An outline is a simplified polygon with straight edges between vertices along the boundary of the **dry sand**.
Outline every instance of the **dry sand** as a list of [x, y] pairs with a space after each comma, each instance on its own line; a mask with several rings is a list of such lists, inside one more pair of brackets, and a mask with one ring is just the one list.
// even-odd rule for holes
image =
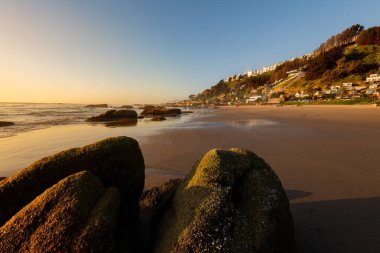
[[186, 175], [197, 160], [207, 151], [217, 147], [221, 148], [240, 147], [249, 149], [264, 158], [278, 174], [289, 196], [294, 221], [299, 252], [380, 252], [380, 137], [380, 108], [365, 106], [304, 106], [300, 107], [290, 106], [278, 107], [270, 106], [250, 107], [221, 107], [208, 117], [199, 119], [191, 123], [194, 127], [170, 130], [153, 136], [141, 144], [147, 167], [146, 188], [160, 184], [170, 178], [176, 178]]

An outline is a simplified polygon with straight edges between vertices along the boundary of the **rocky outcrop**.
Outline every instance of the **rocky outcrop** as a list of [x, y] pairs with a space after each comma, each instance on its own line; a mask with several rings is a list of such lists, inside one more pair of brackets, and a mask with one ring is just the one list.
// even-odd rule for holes
[[14, 122], [0, 121], [0, 127], [3, 127], [12, 126], [16, 124]]
[[142, 112], [141, 111], [141, 115], [149, 117], [161, 116], [170, 117], [177, 116], [181, 114], [181, 109], [175, 108], [156, 107], [152, 106], [145, 106]]
[[91, 105], [87, 105], [84, 107], [89, 108], [108, 108], [108, 105], [106, 104], [89, 104]]
[[194, 169], [186, 180], [180, 184], [171, 201], [161, 206], [153, 222], [153, 233], [154, 237], [153, 252], [279, 252], [294, 252], [294, 235], [288, 199], [280, 181], [267, 163], [262, 159], [251, 152], [240, 149], [231, 149], [227, 151], [215, 149], [208, 152]]
[[[253, 252], [257, 253], [294, 251], [294, 232], [287, 196], [276, 174], [265, 161], [250, 151], [239, 149], [222, 150], [216, 149], [209, 151], [193, 169], [186, 179], [176, 179], [146, 191], [141, 195], [144, 184], [144, 161], [138, 143], [133, 139], [126, 137], [111, 138], [80, 148], [70, 149], [40, 160], [27, 167], [16, 175], [0, 181], [0, 252], [174, 252]], [[141, 216], [139, 221], [139, 208], [141, 208]]]
[[140, 207], [143, 208], [147, 207], [148, 208], [158, 208], [165, 198], [170, 198], [175, 192], [180, 183], [183, 182], [183, 179], [172, 179], [160, 186], [151, 188], [143, 193], [140, 199]]
[[156, 116], [152, 118], [151, 121], [162, 121], [166, 120], [166, 118], [162, 116]]
[[127, 119], [133, 119], [137, 120], [137, 115], [136, 111], [132, 110], [110, 110], [100, 115], [91, 117], [85, 120], [88, 122], [102, 122], [119, 121]]
[[85, 146], [81, 148], [73, 148], [42, 159], [32, 164], [15, 175], [4, 180], [0, 181], [0, 227], [26, 205], [47, 189], [66, 177], [81, 171], [86, 170], [94, 174], [102, 182], [105, 187], [115, 187], [119, 190], [121, 197], [121, 214], [120, 219], [126, 229], [133, 229], [137, 222], [139, 209], [138, 204], [138, 200], [142, 192], [144, 184], [144, 162], [140, 148], [136, 140], [126, 137], [115, 137], [106, 139], [90, 145]]
[[119, 191], [115, 188], [109, 188], [105, 190], [100, 180], [86, 170], [72, 175], [62, 180], [44, 192], [11, 218], [5, 225], [0, 228], [0, 248], [2, 252], [111, 252], [114, 247], [114, 234], [117, 222], [119, 212], [120, 198]]

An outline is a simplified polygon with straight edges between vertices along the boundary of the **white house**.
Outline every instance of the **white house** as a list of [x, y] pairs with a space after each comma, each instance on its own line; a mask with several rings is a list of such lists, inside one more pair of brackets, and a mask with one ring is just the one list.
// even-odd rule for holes
[[376, 82], [380, 82], [380, 74], [371, 74], [370, 76], [366, 78], [366, 82], [371, 82], [369, 83]]
[[260, 95], [254, 95], [250, 97], [246, 100], [246, 103], [253, 102], [255, 102], [262, 99], [262, 96]]

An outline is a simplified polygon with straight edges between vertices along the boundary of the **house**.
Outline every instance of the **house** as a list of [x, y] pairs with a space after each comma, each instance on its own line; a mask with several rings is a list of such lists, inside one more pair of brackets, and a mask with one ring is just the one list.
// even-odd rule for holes
[[314, 94], [314, 96], [319, 97], [321, 98], [325, 93], [325, 91], [316, 91]]
[[363, 91], [361, 90], [367, 89], [367, 86], [358, 86], [354, 87], [354, 90], [359, 91]]
[[256, 102], [262, 99], [262, 96], [260, 95], [252, 95], [254, 96], [250, 96], [247, 100], [246, 98], [246, 103], [255, 102]]
[[331, 87], [330, 85], [330, 90], [339, 90], [341, 87], [338, 85], [332, 85]]
[[380, 74], [371, 74], [370, 76], [366, 78], [366, 82], [372, 83], [375, 82], [380, 82]]

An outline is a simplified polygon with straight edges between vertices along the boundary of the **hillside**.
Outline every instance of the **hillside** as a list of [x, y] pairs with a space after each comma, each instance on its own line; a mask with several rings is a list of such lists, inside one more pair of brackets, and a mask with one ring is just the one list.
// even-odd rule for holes
[[188, 105], [211, 104], [219, 105], [228, 104], [242, 104], [273, 101], [273, 98], [281, 98], [281, 101], [289, 101], [317, 99], [359, 99], [374, 100], [378, 99], [379, 90], [374, 84], [378, 80], [367, 82], [366, 78], [373, 74], [380, 72], [380, 27], [373, 27], [366, 30], [360, 25], [354, 25], [331, 37], [312, 53], [255, 71], [229, 77], [220, 81], [216, 84], [196, 95], [190, 95], [188, 100], [182, 102]]

